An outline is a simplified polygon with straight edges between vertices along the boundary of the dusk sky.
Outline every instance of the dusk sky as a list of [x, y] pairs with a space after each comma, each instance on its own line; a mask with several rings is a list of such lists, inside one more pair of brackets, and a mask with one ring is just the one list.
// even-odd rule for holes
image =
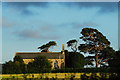
[[[28, 52], [38, 51], [37, 47], [38, 47], [50, 41], [56, 41], [57, 44], [58, 45], [49, 50], [54, 52], [59, 51], [57, 52], [61, 51], [62, 47], [61, 49], [62, 44], [65, 44], [65, 49], [71, 50], [69, 49], [71, 48], [67, 48], [66, 43], [66, 42], [72, 39], [76, 39], [78, 40], [81, 35], [80, 33], [83, 28], [88, 27], [94, 28], [99, 30], [99, 31], [103, 33], [111, 43], [111, 47], [112, 47], [116, 50], [118, 50], [118, 3], [116, 2], [47, 2], [7, 2], [2, 4], [2, 62], [12, 60], [15, 54], [15, 52], [27, 51]], [[79, 43], [82, 43], [81, 39], [80, 41], [79, 39]]]

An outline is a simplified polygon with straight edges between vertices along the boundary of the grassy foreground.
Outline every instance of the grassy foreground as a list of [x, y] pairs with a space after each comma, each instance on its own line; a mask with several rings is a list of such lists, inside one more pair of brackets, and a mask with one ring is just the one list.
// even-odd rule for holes
[[[49, 78], [54, 78], [52, 77], [57, 78], [55, 77], [60, 78], [66, 78], [64, 77], [69, 78], [72, 76], [70, 75], [75, 75], [75, 78], [80, 78], [80, 74], [81, 75], [85, 73], [41, 73], [39, 74], [4, 74], [0, 75], [0, 77], [5, 78], [14, 78], [12, 77], [17, 78], [25, 78], [23, 77], [30, 78], [42, 78], [40, 77], [44, 78], [48, 77]], [[89, 76], [91, 73], [86, 74]], [[98, 73], [97, 73], [98, 75], [100, 74]]]
[[[33, 80], [45, 80], [49, 79], [52, 80], [50, 79], [55, 80], [59, 80], [63, 79], [70, 80], [71, 76], [72, 77], [76, 80], [81, 78], [83, 74], [84, 76], [86, 76], [84, 75], [89, 76], [93, 75], [99, 77], [103, 77], [102, 74], [104, 74], [104, 77], [109, 78], [110, 73], [41, 73], [37, 74], [4, 74], [0, 75], [1, 78], [2, 76], [2, 80], [29, 80], [27, 79], [31, 80], [35, 79]], [[57, 79], [52, 79], [55, 78]]]

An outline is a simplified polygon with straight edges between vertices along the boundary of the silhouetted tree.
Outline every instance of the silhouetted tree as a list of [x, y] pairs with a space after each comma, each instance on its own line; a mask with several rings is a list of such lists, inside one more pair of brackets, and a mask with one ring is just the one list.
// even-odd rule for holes
[[65, 67], [68, 68], [83, 68], [84, 67], [85, 59], [84, 61], [84, 56], [78, 52], [69, 52], [65, 53]]
[[80, 46], [78, 47], [81, 52], [86, 52], [84, 53], [88, 52], [89, 54], [93, 54], [96, 56], [93, 56], [96, 64], [96, 69], [98, 67], [99, 63], [99, 54], [101, 54], [100, 51], [104, 49], [110, 45], [110, 41], [109, 43], [108, 38], [107, 40], [105, 36], [103, 36], [103, 34], [96, 29], [90, 28], [83, 28], [81, 32], [82, 36], [82, 37], [79, 38], [82, 39], [85, 43], [84, 44], [80, 44]]
[[[103, 67], [107, 67], [109, 65], [107, 65], [109, 60], [111, 60], [114, 56], [116, 52], [115, 51], [113, 48], [108, 46], [109, 47], [105, 48], [99, 52], [99, 58], [98, 56], [100, 66]], [[92, 65], [93, 67], [93, 62], [92, 64], [93, 60], [94, 62], [95, 56], [87, 56], [85, 59], [87, 63], [85, 64], [88, 65]]]
[[74, 52], [76, 52], [78, 47], [77, 46], [78, 41], [74, 39], [73, 40], [69, 40], [67, 43], [67, 46], [71, 48]]
[[51, 67], [51, 62], [49, 61], [48, 60], [46, 57], [42, 56], [37, 56], [39, 57], [35, 57], [33, 62], [29, 62], [27, 67], [29, 72], [43, 72], [50, 71], [52, 66]]
[[65, 54], [65, 67], [68, 68], [83, 68], [84, 66], [84, 61], [85, 63], [84, 56], [83, 55], [78, 52], [77, 53], [78, 46], [77, 45], [78, 41], [75, 39], [71, 40], [70, 39], [67, 43], [67, 46], [71, 48], [73, 51], [71, 52], [66, 51]]
[[114, 57], [112, 57], [114, 58], [108, 61], [109, 66], [113, 72], [115, 72], [119, 73], [120, 71], [120, 50], [118, 51], [116, 51], [116, 53]]
[[27, 73], [26, 68], [27, 65], [25, 64], [22, 58], [23, 57], [17, 56], [16, 55], [13, 59], [13, 61], [16, 67], [16, 71], [18, 68], [21, 72], [19, 73]]
[[56, 44], [56, 42], [54, 41], [50, 41], [50, 42], [39, 47], [37, 48], [41, 50], [41, 52], [48, 52], [50, 47], [57, 45]]
[[99, 54], [99, 65], [100, 63], [103, 67], [107, 65], [105, 64], [107, 64], [109, 60], [113, 59], [116, 53], [114, 49], [113, 48], [108, 46], [108, 47], [103, 49], [101, 52], [101, 54]]
[[12, 61], [7, 61], [9, 62], [5, 62], [2, 66], [2, 73], [5, 73], [10, 74], [14, 73], [14, 66]]
[[84, 63], [86, 67], [90, 67], [91, 65], [91, 68], [94, 64], [93, 63], [95, 57], [93, 56], [86, 56], [85, 59], [85, 63]]
[[25, 65], [21, 57], [19, 56], [15, 56], [13, 60], [14, 61], [9, 61], [5, 63], [4, 62], [2, 69], [3, 69], [3, 73], [8, 73], [6, 74], [10, 73], [8, 74], [16, 73], [14, 74], [22, 73], [26, 73], [25, 70]]
[[18, 56], [15, 56], [13, 59], [14, 62], [19, 61], [17, 62], [23, 63], [23, 61], [22, 57]]

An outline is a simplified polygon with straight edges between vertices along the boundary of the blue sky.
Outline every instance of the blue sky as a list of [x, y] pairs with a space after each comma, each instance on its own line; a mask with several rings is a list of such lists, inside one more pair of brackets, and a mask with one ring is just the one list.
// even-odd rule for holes
[[[8, 61], [12, 59], [15, 54], [15, 52], [22, 51], [38, 51], [37, 47], [38, 47], [50, 41], [56, 41], [58, 45], [50, 49], [52, 51], [61, 51], [61, 45], [64, 44], [66, 45], [66, 42], [72, 39], [79, 39], [81, 30], [86, 27], [90, 27], [98, 29], [101, 32], [110, 40], [111, 44], [112, 47], [116, 50], [118, 50], [118, 7], [117, 2], [47, 2], [4, 2], [2, 5], [2, 62]], [[65, 47], [65, 49], [71, 50], [69, 48]], [[81, 39], [79, 43], [82, 43]]]

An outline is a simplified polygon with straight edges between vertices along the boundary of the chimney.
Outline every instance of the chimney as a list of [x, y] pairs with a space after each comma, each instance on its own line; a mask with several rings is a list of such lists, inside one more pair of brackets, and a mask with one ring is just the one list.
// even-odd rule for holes
[[62, 54], [64, 54], [64, 44], [62, 44]]
[[62, 51], [64, 51], [64, 44], [62, 44]]

